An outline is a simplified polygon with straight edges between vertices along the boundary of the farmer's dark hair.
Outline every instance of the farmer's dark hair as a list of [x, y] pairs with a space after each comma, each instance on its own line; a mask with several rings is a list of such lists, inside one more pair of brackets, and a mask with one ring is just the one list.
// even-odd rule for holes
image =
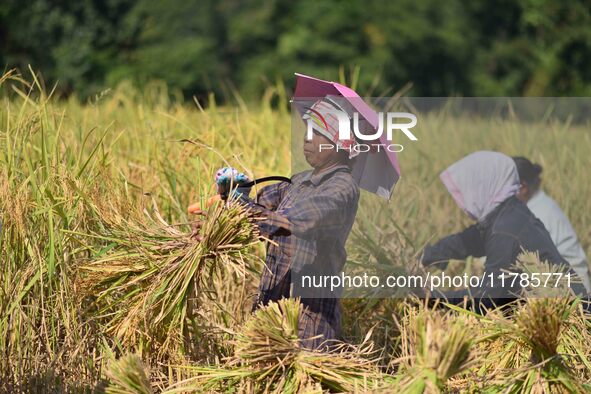
[[541, 181], [540, 176], [543, 170], [542, 166], [533, 163], [525, 157], [512, 157], [516, 165], [519, 176], [521, 182], [529, 186], [534, 188], [539, 186]]

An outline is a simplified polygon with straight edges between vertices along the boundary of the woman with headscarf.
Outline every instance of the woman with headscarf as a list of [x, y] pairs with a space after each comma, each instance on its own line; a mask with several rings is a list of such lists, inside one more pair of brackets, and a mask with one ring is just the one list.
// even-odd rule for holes
[[[519, 189], [520, 182], [516, 166], [511, 158], [501, 153], [488, 151], [480, 151], [471, 154], [453, 164], [440, 175], [442, 181], [456, 202], [476, 223], [459, 233], [448, 236], [425, 248], [422, 257], [422, 264], [445, 266], [450, 259], [464, 259], [469, 256], [486, 257], [484, 270], [486, 277], [497, 277], [516, 263], [518, 255], [525, 251], [538, 252], [541, 261], [567, 265], [556, 248], [544, 226], [516, 196]], [[466, 290], [464, 295], [472, 294], [483, 305], [487, 308], [505, 303], [514, 298], [512, 289], [498, 287], [499, 282], [495, 282], [497, 286]], [[450, 297], [455, 298], [462, 298], [463, 292], [457, 292]]]

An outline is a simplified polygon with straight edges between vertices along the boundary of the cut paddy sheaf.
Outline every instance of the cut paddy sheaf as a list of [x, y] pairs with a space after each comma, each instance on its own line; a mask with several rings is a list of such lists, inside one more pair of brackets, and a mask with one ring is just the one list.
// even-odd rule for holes
[[113, 214], [100, 215], [110, 219], [104, 223], [104, 233], [92, 235], [106, 243], [99, 249], [93, 250], [88, 263], [80, 265], [81, 288], [88, 290], [87, 295], [92, 297], [105, 332], [113, 337], [125, 347], [156, 354], [160, 358], [185, 352], [192, 347], [188, 342], [190, 326], [185, 323], [196, 318], [201, 302], [207, 302], [214, 281], [226, 281], [230, 284], [232, 278], [244, 279], [251, 274], [256, 257], [251, 251], [258, 238], [258, 233], [248, 214], [239, 205], [233, 204], [226, 207], [219, 203], [209, 209], [199, 224], [200, 228], [193, 232], [181, 229], [164, 221], [155, 206], [151, 213], [145, 213], [146, 221], [135, 222]]
[[474, 323], [466, 316], [457, 316], [450, 312], [444, 312], [422, 306], [416, 307], [408, 306], [400, 326], [401, 342], [400, 358], [394, 362], [399, 365], [398, 375], [400, 379], [397, 388], [400, 393], [438, 393], [445, 392], [449, 387], [450, 379], [463, 372], [467, 371], [479, 361], [475, 346], [479, 339], [469, 327]]
[[565, 296], [549, 298], [531, 298], [517, 306], [511, 315], [507, 316], [499, 313], [491, 314], [481, 320], [488, 333], [483, 349], [489, 352], [489, 362], [483, 364], [479, 371], [479, 375], [486, 379], [481, 386], [491, 392], [505, 390], [509, 392], [532, 393], [584, 393], [590, 390], [591, 369], [589, 367], [590, 355], [588, 348], [579, 345], [589, 340], [589, 317], [581, 311], [579, 302]]

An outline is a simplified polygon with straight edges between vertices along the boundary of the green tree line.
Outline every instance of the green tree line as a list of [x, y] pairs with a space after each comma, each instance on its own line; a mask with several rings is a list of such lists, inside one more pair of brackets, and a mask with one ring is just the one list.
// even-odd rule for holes
[[212, 90], [217, 96], [228, 97], [235, 88], [247, 97], [256, 97], [268, 86], [282, 80], [291, 85], [294, 71], [334, 80], [339, 78], [339, 70], [359, 70], [358, 87], [363, 94], [382, 95], [412, 83], [411, 95], [443, 96], [453, 94], [472, 96], [530, 95], [535, 96], [591, 95], [591, 0], [556, 1], [552, 0], [398, 0], [394, 1], [314, 0], [287, 1], [277, 0], [76, 0], [3, 0], [0, 4], [0, 62], [5, 69], [16, 67], [24, 71], [29, 64], [42, 75], [48, 86], [58, 82], [59, 92], [66, 95], [74, 92], [84, 98], [129, 79], [140, 86], [151, 80], [161, 80], [188, 96], [202, 97]]

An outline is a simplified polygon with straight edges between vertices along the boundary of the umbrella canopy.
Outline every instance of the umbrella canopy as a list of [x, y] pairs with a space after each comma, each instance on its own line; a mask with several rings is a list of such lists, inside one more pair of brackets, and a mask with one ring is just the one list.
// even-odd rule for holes
[[[296, 86], [293, 100], [300, 112], [305, 111], [304, 106], [299, 106], [297, 102], [307, 102], [328, 96], [339, 96], [343, 98], [339, 103], [344, 103], [348, 113], [358, 112], [360, 131], [369, 134], [377, 130], [379, 121], [378, 114], [353, 90], [343, 85], [296, 73]], [[381, 148], [379, 152], [368, 152], [359, 154], [351, 172], [361, 188], [388, 199], [390, 198], [394, 187], [401, 175], [396, 153]], [[386, 145], [391, 144], [386, 138], [385, 132], [379, 138], [379, 143]]]

